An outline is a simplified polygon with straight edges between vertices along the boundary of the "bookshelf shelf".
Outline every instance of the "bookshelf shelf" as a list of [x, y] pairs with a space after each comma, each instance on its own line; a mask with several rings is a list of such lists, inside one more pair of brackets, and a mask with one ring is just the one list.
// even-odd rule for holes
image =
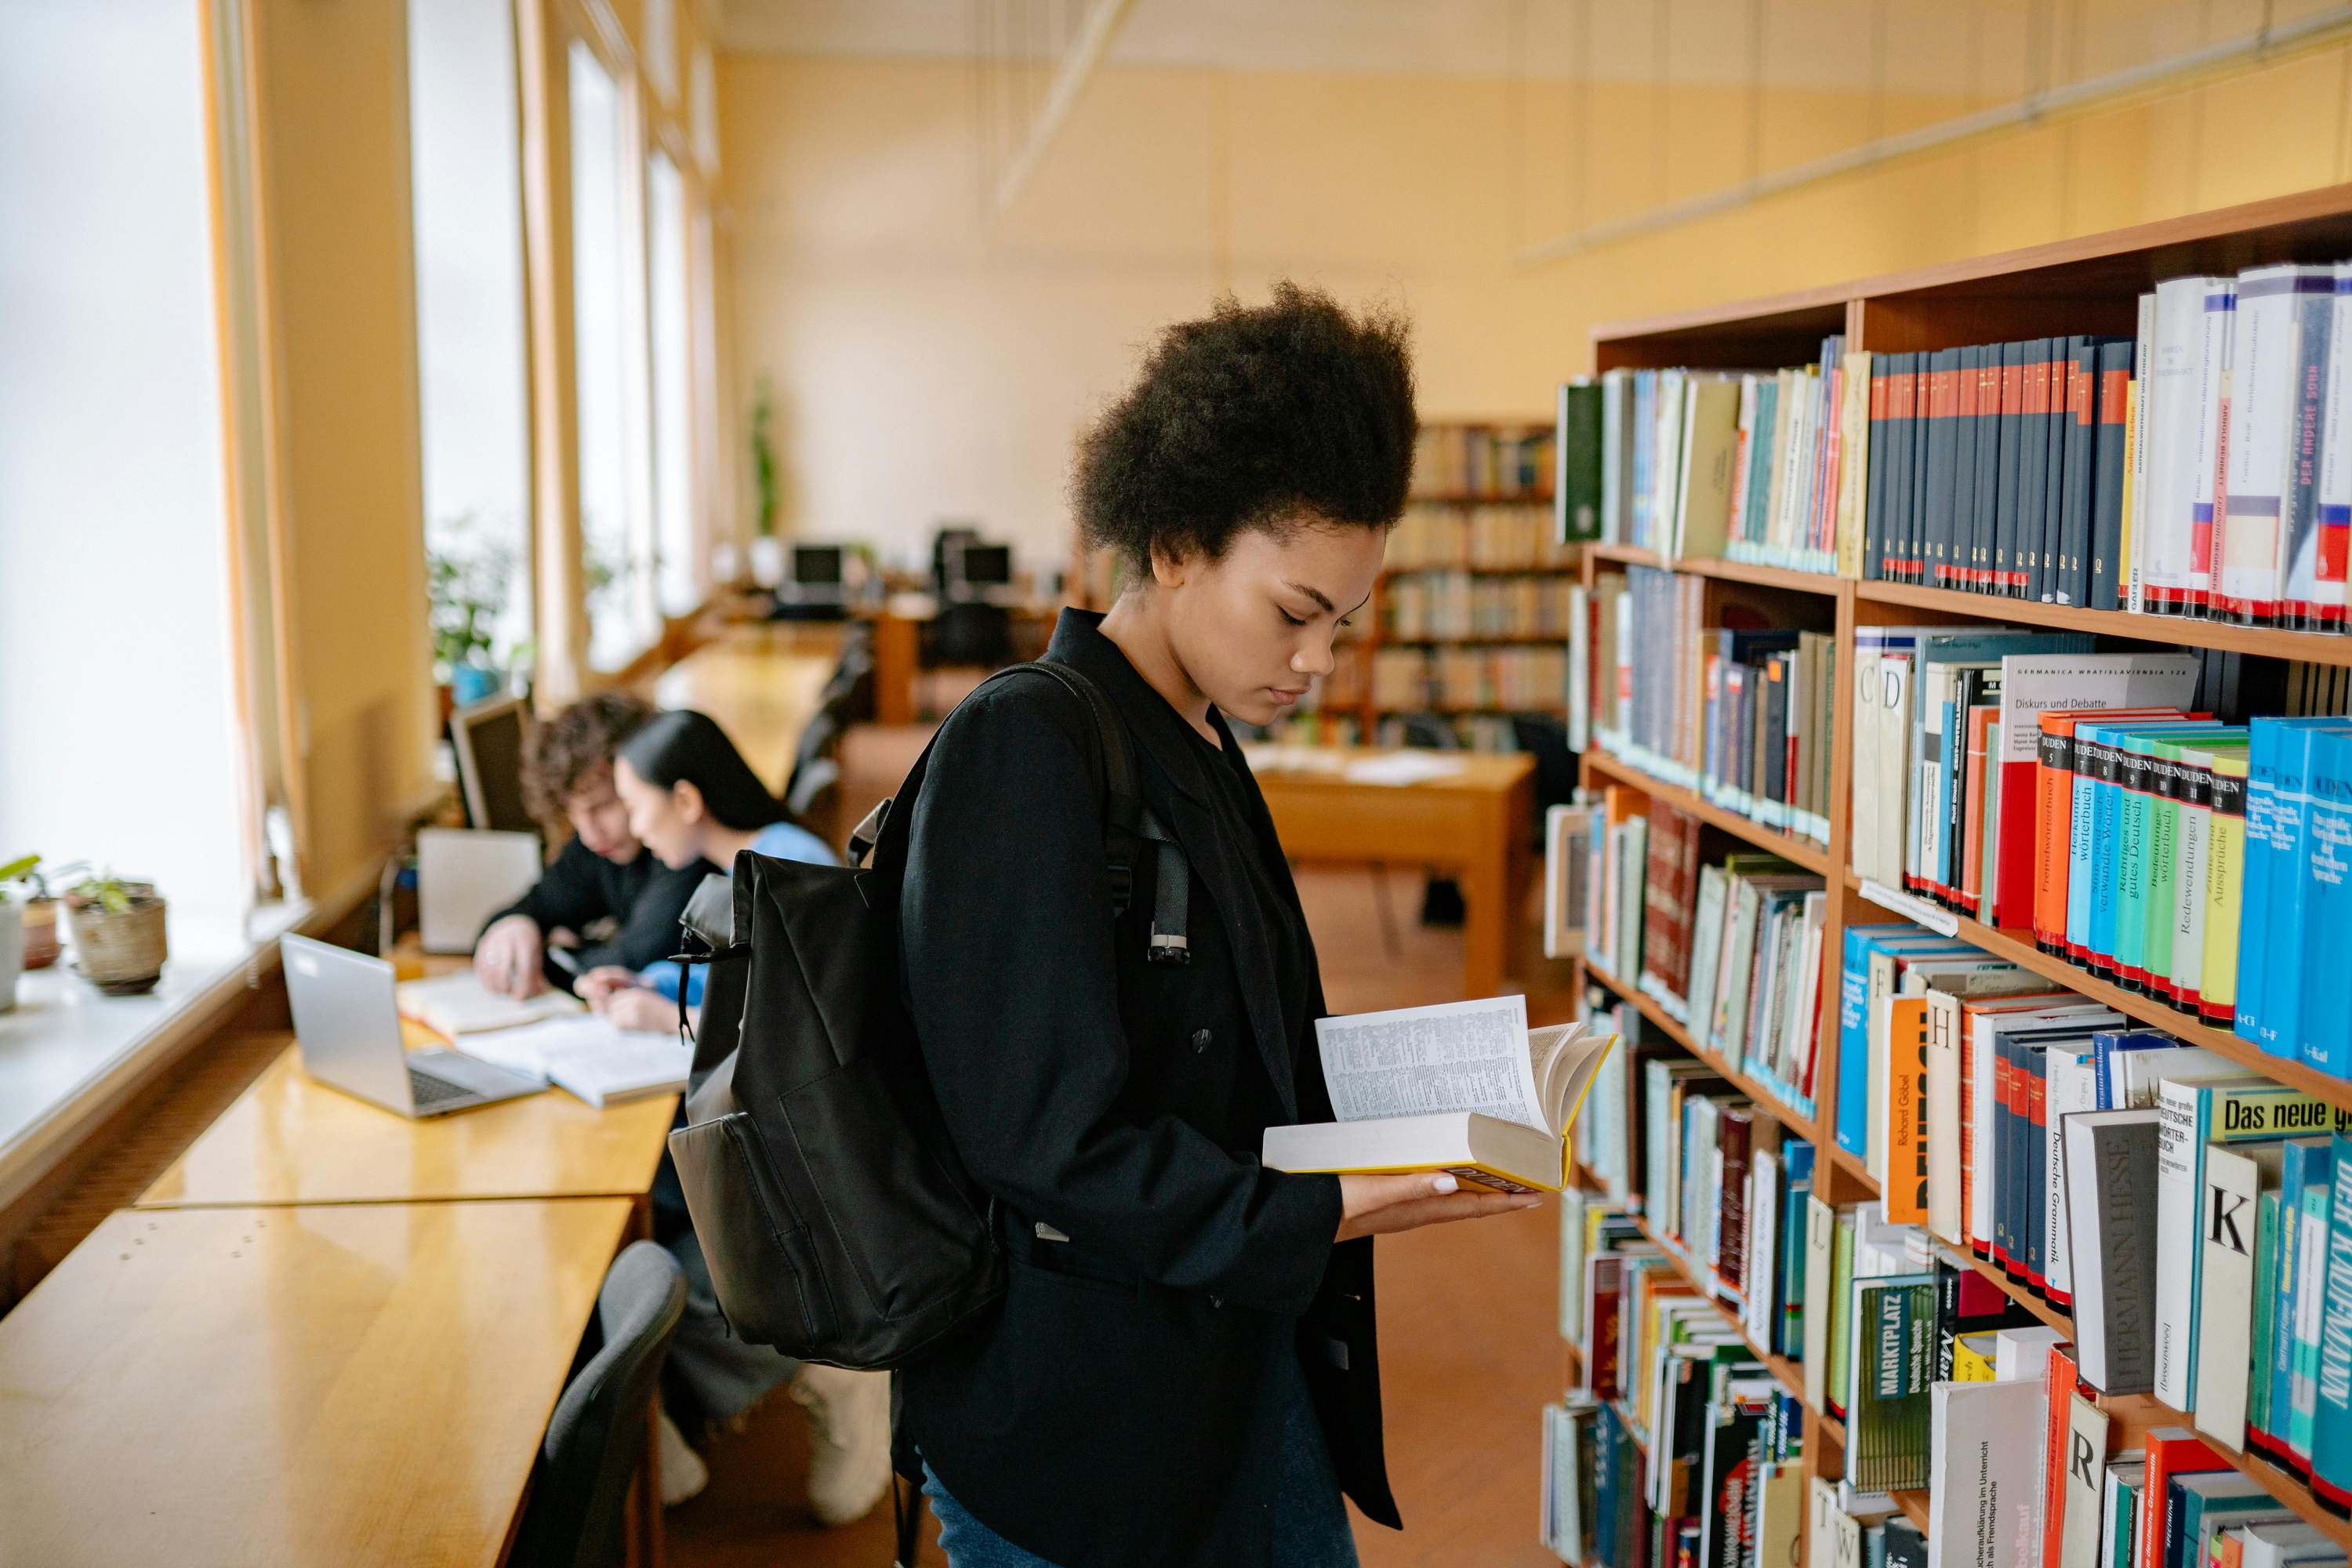
[[[2140, 295], [2164, 279], [2283, 262], [2327, 263], [2352, 257], [2352, 184], [2096, 235], [1744, 302], [1717, 304], [1594, 328], [1592, 372], [1689, 367], [1736, 372], [1811, 361], [1828, 334], [1843, 333], [1847, 353], [1907, 353], [2063, 334], [2134, 335]], [[1731, 605], [1770, 611], [1772, 625], [1835, 633], [1839, 673], [1853, 670], [1858, 624], [1990, 623], [2092, 633], [2146, 647], [2190, 648], [2352, 669], [2352, 636], [2050, 605], [1897, 583], [1856, 581], [1730, 561], [1663, 561], [1653, 550], [1589, 543], [1587, 563], [1666, 567], [1705, 580], [1705, 626]], [[1828, 896], [1813, 1125], [1786, 1114], [1769, 1093], [1692, 1042], [1653, 1000], [1594, 970], [1594, 980], [1633, 1004], [1662, 1037], [1724, 1075], [1766, 1111], [1816, 1144], [1815, 1192], [1836, 1204], [1876, 1195], [1863, 1162], [1834, 1146], [1841, 959], [1846, 928], [1880, 918], [1848, 867], [1853, 747], [1853, 703], [1839, 701], [1829, 729], [1829, 842], [1825, 847], [1751, 821], [1595, 747], [1584, 752], [1584, 783], [1621, 783], [1826, 879]], [[2025, 934], [1961, 918], [1956, 934], [1989, 954], [2340, 1109], [2352, 1110], [2352, 1086], [2184, 1016], [2161, 1000], [2122, 988], [2038, 950]], [[2350, 1551], [2352, 1522], [2328, 1513], [2301, 1479], [2263, 1459], [2211, 1444], [2217, 1454]], [[2131, 1447], [2149, 1427], [2190, 1423], [2147, 1396], [2099, 1399], [2116, 1422], [2111, 1448]], [[1840, 1471], [1843, 1432], [1809, 1410], [1806, 1470], [1831, 1479]], [[2042, 1322], [2071, 1337], [2071, 1319], [1989, 1264], [1957, 1252]], [[1927, 1524], [1928, 1493], [1896, 1497], [1914, 1523]]]
[[[2013, 931], [1990, 927], [1963, 916], [1957, 917], [1958, 937], [1990, 953], [2012, 961], [2065, 987], [2194, 1045], [2203, 1047], [2259, 1073], [2344, 1109], [2352, 1110], [2352, 1082], [2317, 1071], [2295, 1060], [2270, 1055], [2229, 1031], [2202, 1025], [2151, 997], [2116, 986], [2066, 961], [2049, 955]], [[1848, 872], [1848, 889], [1860, 896], [1860, 882]]]
[[2352, 637], [2332, 633], [2293, 631], [2174, 616], [2095, 610], [1895, 583], [1864, 582], [1851, 584], [1856, 598], [1864, 604], [1899, 605], [1974, 617], [2138, 639], [2165, 646], [2208, 647], [2225, 651], [2337, 665], [2352, 665]]
[[1812, 840], [1781, 831], [1716, 805], [1696, 793], [1656, 777], [1594, 744], [1583, 753], [1590, 767], [1642, 792], [1827, 879], [1834, 876], [1828, 852]]
[[1676, 1046], [1729, 1080], [1775, 1121], [1819, 1148], [1822, 1135], [1814, 1121], [1784, 1103], [1768, 1086], [1736, 1068], [1719, 1054], [1697, 1045], [1685, 1027], [1675, 1020], [1657, 1002], [1637, 986], [1579, 959], [1578, 966], [1582, 975], [1595, 981], [1631, 1004]]
[[1902, 1514], [1925, 1534], [1929, 1529], [1932, 1493], [1924, 1489], [1904, 1489], [1895, 1491], [1890, 1494]]
[[1683, 573], [1814, 595], [1834, 597], [1849, 585], [1834, 575], [1723, 559], [1687, 558], [1669, 562], [1654, 550], [1633, 546], [1595, 543], [1584, 547], [1596, 559], [1623, 563], [1671, 569]]

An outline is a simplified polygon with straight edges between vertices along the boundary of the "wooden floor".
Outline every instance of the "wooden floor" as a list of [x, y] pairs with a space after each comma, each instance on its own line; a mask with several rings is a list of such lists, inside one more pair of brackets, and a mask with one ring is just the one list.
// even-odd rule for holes
[[[1522, 1214], [1386, 1238], [1379, 1244], [1380, 1325], [1389, 1469], [1406, 1527], [1402, 1534], [1357, 1519], [1357, 1540], [1365, 1568], [1543, 1568], [1558, 1562], [1536, 1542], [1541, 1405], [1559, 1394], [1564, 1362], [1556, 1329], [1557, 1208], [1549, 1205]], [[887, 1507], [844, 1531], [817, 1530], [805, 1507], [806, 1423], [799, 1408], [779, 1395], [754, 1411], [744, 1431], [718, 1437], [705, 1449], [713, 1479], [708, 1491], [668, 1513], [668, 1562], [677, 1568], [887, 1568], [893, 1545]], [[1461, 935], [1418, 925], [1423, 884], [1417, 868], [1399, 867], [1386, 872], [1386, 915], [1380, 886], [1369, 870], [1307, 869], [1299, 878], [1332, 1010], [1344, 1013], [1423, 1004], [1459, 996]], [[1565, 1018], [1569, 999], [1555, 991], [1566, 969], [1529, 955], [1520, 964], [1535, 1017]], [[922, 1559], [935, 1568], [943, 1561], [931, 1546]]]

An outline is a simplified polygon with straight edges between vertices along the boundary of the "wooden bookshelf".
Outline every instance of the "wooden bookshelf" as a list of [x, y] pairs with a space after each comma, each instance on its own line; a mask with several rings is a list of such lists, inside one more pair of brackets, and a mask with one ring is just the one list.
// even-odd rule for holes
[[[2138, 295], [2166, 278], [2280, 262], [2324, 263], [2352, 258], [2352, 184], [2096, 235], [1741, 303], [1713, 305], [1594, 328], [1592, 371], [1685, 366], [1738, 371], [1815, 361], [1822, 337], [1843, 331], [1848, 351], [1916, 352], [2063, 333], [2135, 334]], [[1863, 582], [1730, 561], [1664, 561], [1649, 550], [1601, 543], [1586, 547], [1588, 588], [1597, 569], [1619, 564], [1666, 567], [1706, 579], [1706, 625], [1728, 603], [1779, 605], [1784, 625], [1835, 630], [1841, 672], [1852, 670], [1857, 625], [1969, 622], [2084, 631], [2158, 647], [2209, 648], [2270, 658], [2352, 667], [2352, 637], [2154, 615], [2096, 611], [1894, 583]], [[1865, 1201], [1877, 1194], [1861, 1162], [1835, 1147], [1839, 979], [1846, 926], [1881, 918], [1850, 869], [1853, 704], [1840, 700], [1830, 730], [1830, 841], [1826, 848], [1761, 826], [1595, 748], [1585, 752], [1585, 780], [1634, 786], [1739, 839], [1824, 875], [1828, 902], [1811, 1122], [1790, 1116], [1771, 1095], [1712, 1054], [1693, 1049], [1688, 1033], [1633, 987], [1595, 973], [1592, 979], [1632, 1002], [1662, 1035], [1739, 1085], [1762, 1109], [1815, 1143], [1815, 1193], [1830, 1203]], [[1961, 939], [2129, 1016], [2341, 1107], [2352, 1110], [2352, 1083], [2321, 1075], [2037, 950], [2029, 936], [1958, 919]], [[2262, 1459], [2213, 1447], [2301, 1516], [2352, 1549], [2352, 1524], [2326, 1512], [2300, 1480]], [[2146, 1396], [2100, 1399], [2116, 1421], [2117, 1450], [2154, 1426], [2190, 1424]], [[1806, 1470], [1832, 1479], [1843, 1470], [1843, 1435], [1807, 1412]], [[2071, 1335], [2071, 1319], [1981, 1260], [1969, 1260], [2042, 1322]], [[1926, 1493], [1897, 1495], [1903, 1511], [1925, 1528], [1929, 1501]]]
[[1598, 984], [1633, 1005], [1655, 1027], [1682, 1050], [1713, 1068], [1755, 1102], [1758, 1109], [1819, 1149], [1822, 1138], [1816, 1121], [1785, 1102], [1767, 1085], [1738, 1069], [1720, 1054], [1699, 1046], [1685, 1027], [1635, 984], [1631, 984], [1579, 958], [1576, 972], [1580, 994], [1583, 980]]
[[1595, 744], [1582, 753], [1588, 770], [1651, 796], [1821, 876], [1834, 879], [1835, 872], [1827, 850], [1814, 840], [1780, 830], [1713, 803], [1694, 791], [1659, 778]]

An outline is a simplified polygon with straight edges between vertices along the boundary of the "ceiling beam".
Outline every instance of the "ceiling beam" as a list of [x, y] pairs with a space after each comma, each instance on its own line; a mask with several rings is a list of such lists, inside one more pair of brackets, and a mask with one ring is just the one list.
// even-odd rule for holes
[[1015, 204], [1067, 115], [1135, 5], [1135, 0], [1092, 0], [1086, 16], [1065, 52], [1041, 108], [1033, 118], [1023, 145], [998, 182], [994, 196], [994, 217], [1001, 221]]

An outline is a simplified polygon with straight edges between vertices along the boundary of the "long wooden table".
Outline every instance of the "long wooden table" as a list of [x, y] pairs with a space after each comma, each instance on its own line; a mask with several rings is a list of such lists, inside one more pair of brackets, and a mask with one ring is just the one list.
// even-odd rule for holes
[[632, 1219], [625, 1198], [117, 1211], [0, 1323], [0, 1562], [55, 1568], [127, 1564], [493, 1565], [506, 1550], [542, 1435], [607, 1268]]
[[1512, 945], [1510, 931], [1526, 897], [1534, 818], [1534, 760], [1521, 754], [1430, 753], [1460, 762], [1460, 770], [1446, 777], [1398, 785], [1359, 782], [1346, 776], [1350, 764], [1391, 754], [1366, 749], [1254, 749], [1254, 768], [1286, 856], [1295, 860], [1422, 864], [1456, 870], [1465, 900], [1465, 995], [1473, 999], [1498, 994], [1505, 981]]
[[466, 1199], [617, 1196], [643, 1200], [659, 1165], [677, 1100], [668, 1093], [598, 1111], [558, 1089], [474, 1110], [413, 1122], [313, 1080], [304, 1071], [290, 1033], [285, 1050], [137, 1201], [142, 1209], [232, 1205], [417, 1202]]

